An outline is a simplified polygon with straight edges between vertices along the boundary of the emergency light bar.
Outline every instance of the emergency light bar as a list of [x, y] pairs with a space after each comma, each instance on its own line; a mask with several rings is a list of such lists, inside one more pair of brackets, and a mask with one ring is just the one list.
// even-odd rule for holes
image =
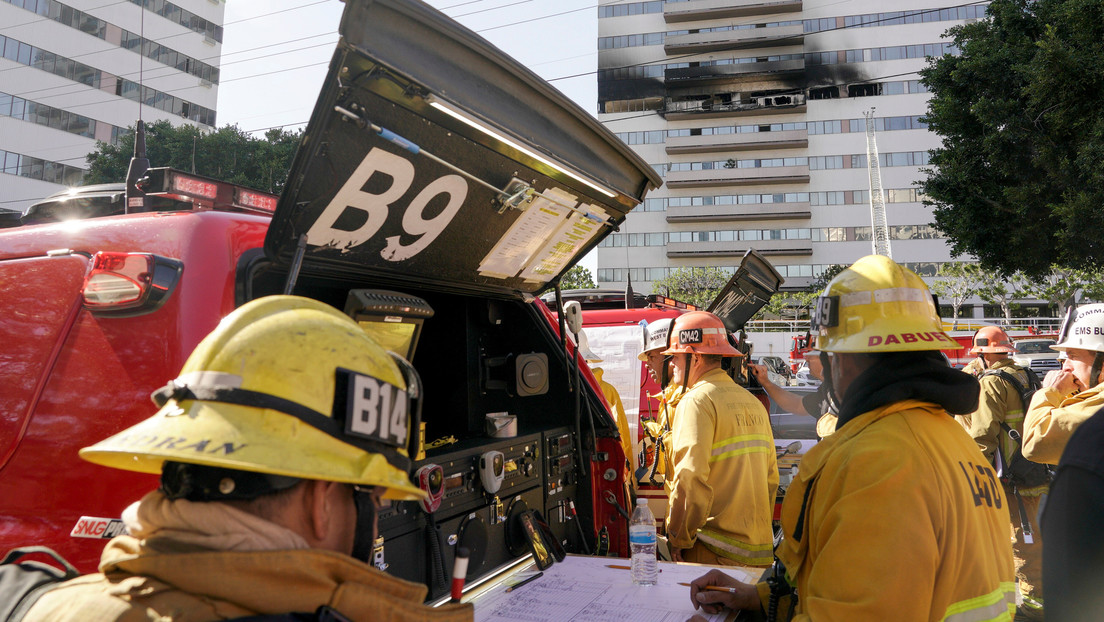
[[700, 309], [695, 305], [691, 304], [671, 298], [654, 294], [647, 296], [647, 301], [651, 304], [664, 306], [673, 308], [689, 310], [691, 311]]
[[160, 196], [181, 201], [193, 203], [201, 207], [216, 209], [228, 209], [232, 208], [274, 214], [279, 196], [251, 189], [164, 167], [148, 169], [142, 179], [137, 184], [147, 196]]

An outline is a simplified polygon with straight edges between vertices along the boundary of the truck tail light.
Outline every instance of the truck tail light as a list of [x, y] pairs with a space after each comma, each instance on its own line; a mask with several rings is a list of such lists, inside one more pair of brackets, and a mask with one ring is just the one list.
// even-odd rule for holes
[[144, 314], [159, 308], [167, 299], [177, 284], [183, 269], [182, 262], [148, 253], [100, 252], [93, 257], [92, 267], [86, 278], [82, 292], [85, 307], [99, 315], [128, 316]]

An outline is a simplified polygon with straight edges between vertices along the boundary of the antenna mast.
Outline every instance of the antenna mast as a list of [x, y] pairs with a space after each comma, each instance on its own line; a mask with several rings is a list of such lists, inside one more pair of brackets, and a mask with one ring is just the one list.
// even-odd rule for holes
[[880, 165], [875, 134], [874, 112], [876, 108], [872, 107], [869, 111], [863, 111], [866, 122], [867, 146], [867, 158], [869, 177], [869, 190], [872, 230], [872, 236], [873, 254], [882, 255], [892, 259], [883, 191], [880, 173]]

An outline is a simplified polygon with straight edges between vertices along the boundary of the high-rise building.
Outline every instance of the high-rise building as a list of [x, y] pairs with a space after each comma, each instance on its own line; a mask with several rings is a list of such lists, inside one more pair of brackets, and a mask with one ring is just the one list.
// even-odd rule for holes
[[984, 16], [987, 3], [950, 5], [938, 0], [653, 0], [599, 5], [599, 119], [657, 169], [665, 181], [598, 250], [598, 286], [619, 287], [630, 277], [638, 292], [678, 267], [709, 266], [732, 269], [749, 248], [766, 254], [786, 279], [784, 288], [804, 288], [829, 265], [849, 263], [873, 251], [865, 113], [872, 109], [892, 258], [929, 277], [941, 263], [951, 260], [947, 241], [931, 226], [932, 214], [915, 188], [939, 139], [921, 122], [930, 95], [917, 79], [928, 58], [953, 51], [946, 29]]
[[64, 0], [0, 0], [0, 209], [22, 211], [34, 201], [78, 183], [88, 165], [85, 156], [95, 150], [96, 140], [112, 143], [131, 130], [140, 116], [147, 124], [165, 118], [175, 125], [191, 123], [205, 130], [214, 129], [225, 4], [220, 0]]

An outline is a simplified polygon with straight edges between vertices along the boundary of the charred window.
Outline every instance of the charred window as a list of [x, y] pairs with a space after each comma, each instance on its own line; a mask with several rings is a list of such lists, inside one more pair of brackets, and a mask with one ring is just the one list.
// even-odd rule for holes
[[813, 100], [832, 99], [839, 98], [840, 95], [839, 86], [829, 86], [827, 87], [813, 88], [809, 90], [808, 98]]
[[882, 85], [879, 83], [870, 83], [866, 84], [854, 84], [848, 86], [848, 97], [856, 97], [877, 96], [882, 94]]

